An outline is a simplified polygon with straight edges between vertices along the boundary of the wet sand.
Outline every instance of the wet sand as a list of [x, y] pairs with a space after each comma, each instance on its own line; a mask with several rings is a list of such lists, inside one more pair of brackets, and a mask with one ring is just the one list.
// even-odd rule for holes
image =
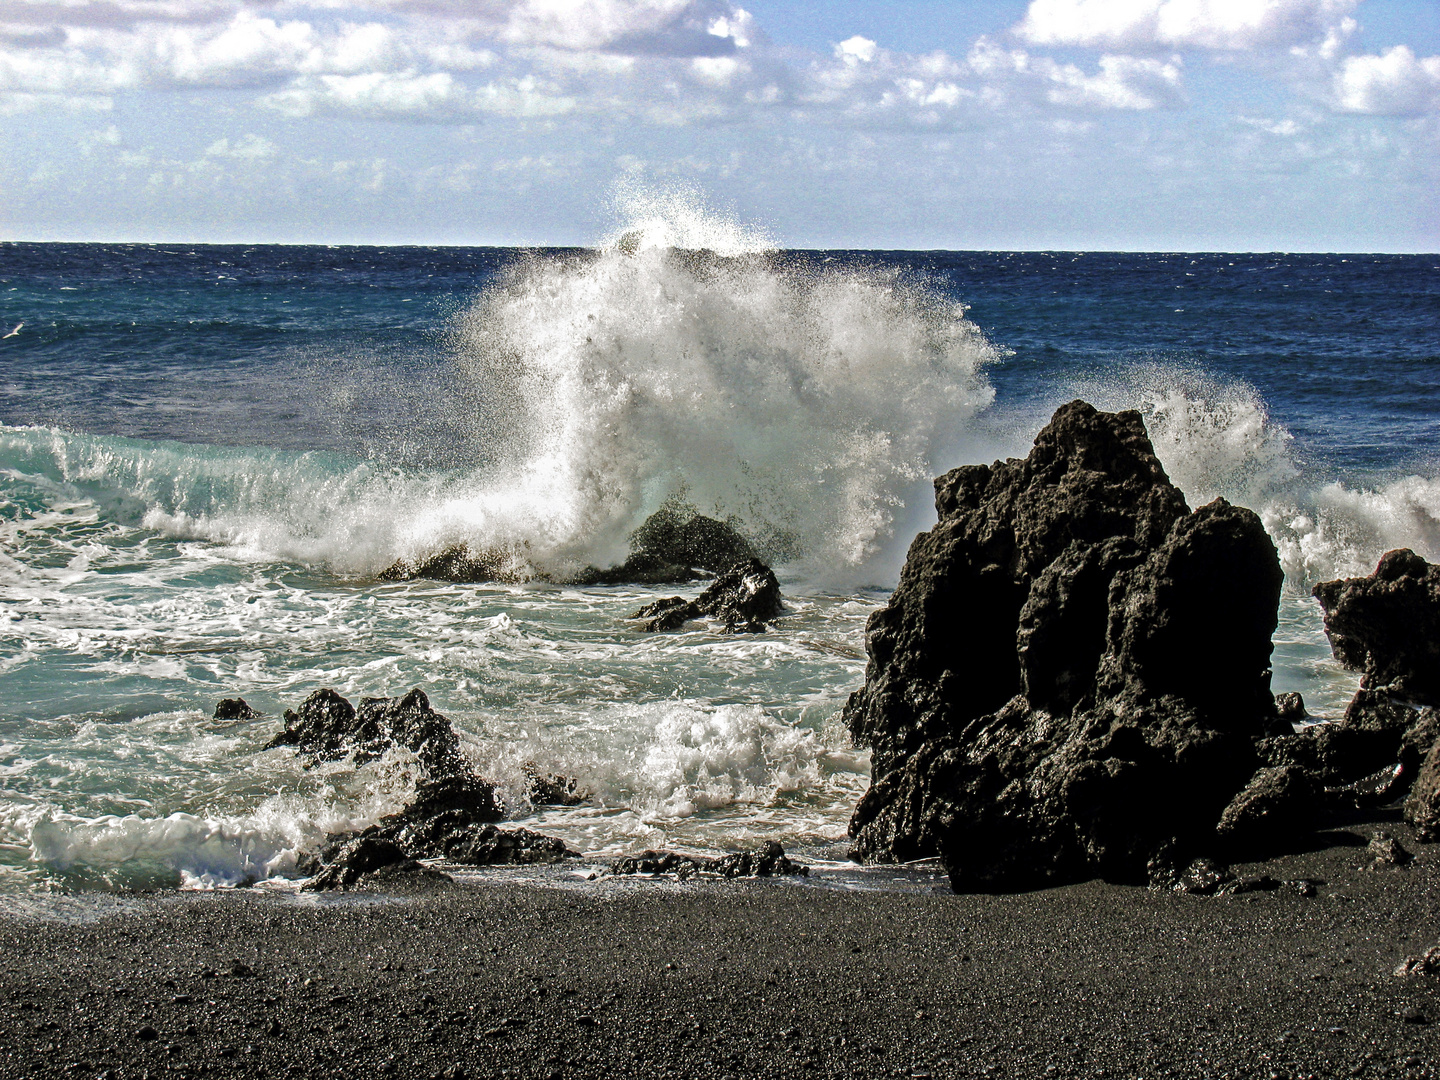
[[[1440, 942], [1440, 846], [1417, 845], [1404, 825], [1379, 819], [1323, 834], [1313, 850], [1240, 870], [1323, 881], [1309, 898], [1295, 888], [1204, 898], [1094, 882], [1018, 895], [954, 896], [946, 890], [861, 891], [790, 881], [676, 883], [626, 880], [545, 884], [462, 884], [406, 896], [295, 897], [258, 891], [42, 901], [0, 916], [0, 1076], [299, 1076], [734, 1077], [766, 1076], [1245, 1077], [1435, 1076], [1440, 1062], [1440, 975], [1395, 977], [1401, 958]], [[1385, 827], [1418, 857], [1410, 866], [1367, 869], [1364, 843]]]

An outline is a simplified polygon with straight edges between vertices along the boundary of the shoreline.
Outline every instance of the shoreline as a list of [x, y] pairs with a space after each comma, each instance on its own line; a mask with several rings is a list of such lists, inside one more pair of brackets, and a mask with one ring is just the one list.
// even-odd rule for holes
[[[1440, 847], [1420, 844], [1392, 809], [1312, 837], [1311, 849], [1234, 870], [1321, 882], [1309, 898], [1291, 888], [1209, 898], [1092, 882], [1017, 894], [860, 890], [789, 881], [697, 882], [609, 879], [563, 885], [481, 878], [421, 892], [299, 897], [260, 890], [128, 895], [79, 907], [57, 897], [53, 916], [0, 911], [0, 1076], [575, 1076], [934, 1076], [1153, 1077], [1435, 1076], [1440, 1056], [1440, 974], [1395, 977], [1399, 961], [1440, 942]], [[1383, 828], [1416, 856], [1409, 866], [1366, 868], [1370, 836]]]

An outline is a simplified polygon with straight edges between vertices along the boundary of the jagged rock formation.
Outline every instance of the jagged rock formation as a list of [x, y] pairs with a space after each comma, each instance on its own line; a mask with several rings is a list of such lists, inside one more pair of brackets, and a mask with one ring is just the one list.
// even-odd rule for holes
[[1278, 716], [1269, 687], [1271, 646], [1282, 576], [1274, 547], [1255, 513], [1219, 500], [1192, 512], [1157, 460], [1138, 412], [1107, 414], [1078, 401], [1059, 409], [1026, 459], [959, 468], [936, 480], [937, 526], [914, 540], [892, 601], [868, 623], [866, 684], [846, 705], [845, 719], [857, 742], [873, 747], [873, 782], [850, 823], [857, 857], [885, 862], [939, 854], [957, 889], [1025, 887], [1098, 875], [1142, 881], [1157, 854], [1185, 865], [1192, 854], [1213, 844], [1221, 814], [1257, 771], [1255, 740], [1291, 730]]
[[364, 698], [358, 710], [334, 690], [324, 689], [312, 693], [298, 710], [285, 712], [285, 728], [264, 749], [290, 745], [312, 761], [333, 760], [352, 753], [357, 763], [373, 760], [397, 744], [414, 752], [425, 773], [409, 806], [359, 833], [332, 834], [320, 851], [302, 862], [301, 872], [312, 877], [308, 889], [353, 888], [383, 871], [385, 882], [420, 871], [419, 859], [438, 859], [469, 865], [554, 862], [575, 855], [560, 840], [523, 829], [500, 829], [496, 825], [505, 815], [493, 785], [477, 776], [459, 749], [459, 739], [448, 719], [432, 709], [424, 693], [416, 688], [401, 698]]
[[694, 600], [672, 597], [653, 602], [634, 613], [630, 618], [646, 620], [642, 630], [654, 632], [679, 629], [687, 621], [704, 618], [712, 618], [722, 623], [726, 632], [760, 633], [768, 629], [768, 623], [783, 612], [778, 581], [772, 571], [757, 559], [751, 558], [724, 572]]
[[1319, 583], [1312, 592], [1323, 608], [1326, 631], [1337, 659], [1362, 674], [1361, 687], [1348, 709], [1340, 732], [1350, 729], [1349, 742], [1365, 739], [1366, 763], [1391, 767], [1392, 778], [1382, 793], [1391, 798], [1411, 791], [1404, 813], [1423, 841], [1440, 840], [1440, 569], [1406, 548], [1385, 553], [1371, 576]]
[[1385, 692], [1393, 697], [1431, 705], [1440, 704], [1440, 569], [1406, 548], [1386, 553], [1371, 576], [1319, 583], [1312, 592], [1324, 610], [1325, 628], [1336, 657], [1343, 665], [1362, 673], [1362, 689]]
[[400, 745], [414, 752], [428, 771], [437, 776], [457, 775], [469, 770], [460, 752], [458, 738], [447, 718], [433, 711], [424, 692], [415, 688], [402, 698], [363, 698], [358, 710], [331, 688], [314, 691], [297, 710], [284, 711], [285, 729], [269, 741], [261, 750], [291, 745], [313, 762], [336, 760], [352, 753], [357, 764], [376, 759], [393, 746]]

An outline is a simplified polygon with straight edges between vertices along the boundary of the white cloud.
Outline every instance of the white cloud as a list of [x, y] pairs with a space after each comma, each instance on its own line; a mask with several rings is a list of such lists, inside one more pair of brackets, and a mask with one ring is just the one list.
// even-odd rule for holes
[[251, 133], [233, 142], [227, 137], [222, 137], [211, 144], [205, 151], [206, 156], [241, 160], [256, 161], [272, 158], [276, 155], [278, 149], [274, 143], [269, 140]]
[[1418, 59], [1409, 47], [1399, 44], [1380, 55], [1351, 56], [1345, 59], [1334, 77], [1333, 100], [1336, 107], [1345, 112], [1385, 115], [1415, 115], [1440, 111], [1440, 56]]
[[837, 59], [850, 66], [854, 66], [862, 63], [868, 64], [875, 60], [877, 49], [877, 43], [860, 35], [855, 35], [835, 46], [834, 53]]
[[1240, 50], [1289, 47], [1323, 39], [1355, 24], [1347, 19], [1360, 0], [1031, 0], [1024, 18], [1014, 32], [1031, 45], [1065, 45], [1142, 50], [1149, 48], [1198, 48], [1218, 50]]
[[1121, 55], [1104, 55], [1099, 58], [1097, 72], [1090, 74], [1075, 64], [1060, 64], [1051, 58], [1032, 56], [1022, 50], [1008, 50], [983, 37], [977, 41], [968, 58], [969, 67], [986, 78], [992, 88], [1053, 105], [1079, 109], [1104, 110], [1145, 110], [1179, 106], [1186, 102], [1179, 60], [1164, 61]]

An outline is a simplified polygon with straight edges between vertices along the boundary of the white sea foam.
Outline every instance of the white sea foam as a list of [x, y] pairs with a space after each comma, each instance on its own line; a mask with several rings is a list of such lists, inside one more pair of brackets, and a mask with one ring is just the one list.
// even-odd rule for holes
[[39, 429], [4, 429], [0, 451], [13, 473], [95, 500], [107, 515], [175, 537], [214, 541], [231, 557], [296, 561], [362, 574], [455, 545], [511, 552], [515, 566], [557, 571], [624, 558], [627, 535], [668, 497], [682, 496], [706, 513], [735, 519], [756, 536], [775, 538], [839, 580], [874, 580], [868, 564], [891, 539], [907, 496], [945, 463], [935, 457], [992, 398], [981, 371], [994, 352], [956, 303], [893, 270], [831, 267], [781, 257], [761, 233], [714, 214], [687, 194], [629, 192], [620, 200], [629, 220], [598, 250], [567, 257], [537, 256], [521, 260], [500, 276], [450, 327], [458, 378], [481, 388], [472, 437], [489, 464], [456, 472], [420, 474], [313, 454], [214, 449], [83, 436]]
[[1277, 547], [1289, 586], [1305, 593], [1316, 581], [1371, 573], [1383, 552], [1405, 546], [1432, 560], [1440, 559], [1440, 478], [1409, 475], [1369, 489], [1307, 472], [1293, 459], [1293, 436], [1271, 416], [1259, 392], [1243, 381], [1219, 379], [1183, 366], [1147, 365], [1124, 369], [1102, 380], [1079, 384], [1072, 390], [1103, 408], [1138, 408], [1143, 414], [1158, 457], [1193, 507], [1220, 497], [1257, 510]]

